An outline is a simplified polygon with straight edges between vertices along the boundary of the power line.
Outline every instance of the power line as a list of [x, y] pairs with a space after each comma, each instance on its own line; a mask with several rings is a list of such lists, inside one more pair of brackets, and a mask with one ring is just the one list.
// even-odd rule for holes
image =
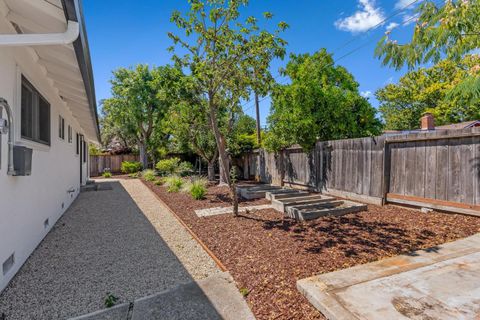
[[[332, 65], [335, 65], [339, 61], [347, 57], [369, 45], [369, 44], [377, 39], [373, 39], [359, 46], [336, 59], [331, 63], [324, 66], [320, 71]], [[390, 19], [394, 17], [407, 8], [412, 5], [420, 1], [426, 1], [424, 0], [416, 0], [399, 9], [376, 25], [368, 29], [367, 29], [366, 33], [374, 29], [383, 24]], [[250, 100], [241, 105], [244, 112], [248, 111], [254, 107], [256, 103], [254, 103], [244, 110], [244, 107], [252, 102], [252, 100]], [[417, 13], [408, 19], [402, 22], [402, 24], [405, 24], [419, 17]], [[359, 36], [357, 36], [340, 46], [340, 48], [344, 48], [349, 44], [355, 41]], [[259, 103], [263, 101], [269, 97], [269, 94], [259, 100]], [[280, 82], [281, 86], [287, 82]], [[442, 0], [434, 2], [437, 4]], [[274, 79], [278, 78], [281, 74], [274, 78]]]

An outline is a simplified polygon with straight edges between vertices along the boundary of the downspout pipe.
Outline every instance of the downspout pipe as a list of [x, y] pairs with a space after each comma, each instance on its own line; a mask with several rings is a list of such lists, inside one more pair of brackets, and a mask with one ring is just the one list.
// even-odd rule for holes
[[7, 174], [12, 176], [15, 175], [15, 171], [13, 161], [13, 151], [14, 145], [13, 140], [14, 126], [11, 107], [10, 107], [8, 103], [4, 98], [0, 98], [0, 106], [1, 106], [5, 109], [7, 114], [8, 128], [8, 165]]
[[80, 32], [80, 27], [78, 22], [73, 21], [69, 20], [67, 23], [67, 28], [65, 32], [61, 33], [33, 34], [0, 34], [0, 47], [8, 47], [31, 46], [59, 45], [65, 45], [73, 43], [79, 36]]

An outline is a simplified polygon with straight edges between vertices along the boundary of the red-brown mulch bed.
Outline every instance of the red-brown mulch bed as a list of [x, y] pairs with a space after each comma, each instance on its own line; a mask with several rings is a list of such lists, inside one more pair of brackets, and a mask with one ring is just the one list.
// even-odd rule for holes
[[167, 193], [164, 187], [148, 183], [147, 184], [196, 234], [223, 263], [231, 273], [240, 288], [246, 288], [248, 292], [247, 301], [258, 319], [323, 319], [322, 315], [308, 303], [296, 288], [296, 280], [381, 259], [418, 249], [429, 247], [475, 234], [480, 231], [480, 219], [468, 216], [434, 212], [428, 213], [391, 206], [379, 207], [370, 205], [368, 211], [337, 217], [327, 217], [303, 223], [299, 223], [283, 218], [282, 214], [274, 210], [263, 210], [242, 215], [236, 218], [231, 215], [222, 215], [200, 218], [195, 215], [194, 209], [228, 205], [229, 199], [227, 187], [211, 187], [206, 200], [198, 201], [183, 193]]

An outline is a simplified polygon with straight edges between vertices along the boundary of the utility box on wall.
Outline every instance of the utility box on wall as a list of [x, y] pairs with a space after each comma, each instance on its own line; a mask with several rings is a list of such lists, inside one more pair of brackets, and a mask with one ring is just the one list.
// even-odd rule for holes
[[13, 161], [15, 173], [16, 176], [27, 176], [31, 175], [32, 157], [32, 149], [26, 147], [20, 146], [14, 146], [13, 151]]

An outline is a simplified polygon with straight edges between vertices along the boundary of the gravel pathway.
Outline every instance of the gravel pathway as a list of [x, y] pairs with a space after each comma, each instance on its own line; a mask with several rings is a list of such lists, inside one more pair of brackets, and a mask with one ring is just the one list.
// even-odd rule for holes
[[86, 192], [82, 193], [42, 242], [0, 296], [0, 317], [5, 314], [7, 320], [26, 319], [63, 319], [95, 311], [104, 308], [105, 295], [110, 292], [119, 298], [119, 303], [129, 301], [211, 275], [219, 272], [213, 261], [169, 212], [163, 208], [153, 194], [139, 180], [111, 180], [112, 190]]

